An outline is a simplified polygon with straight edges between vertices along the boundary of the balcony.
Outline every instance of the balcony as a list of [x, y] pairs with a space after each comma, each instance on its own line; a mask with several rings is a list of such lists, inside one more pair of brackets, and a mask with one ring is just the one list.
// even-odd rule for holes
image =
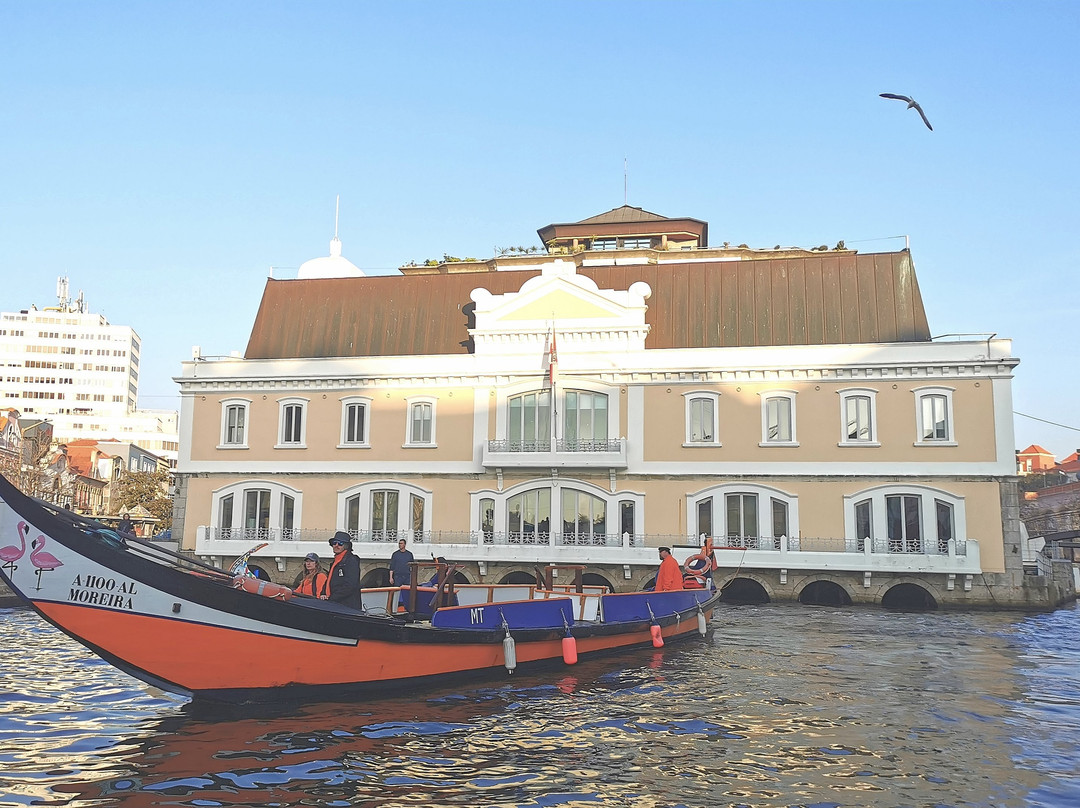
[[589, 468], [618, 469], [627, 467], [626, 439], [621, 439], [534, 441], [489, 440], [483, 447], [482, 464], [487, 468]]

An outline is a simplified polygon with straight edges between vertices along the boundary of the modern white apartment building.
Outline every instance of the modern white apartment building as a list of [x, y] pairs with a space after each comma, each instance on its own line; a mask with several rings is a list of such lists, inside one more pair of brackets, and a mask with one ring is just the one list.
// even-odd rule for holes
[[15, 312], [0, 312], [0, 407], [17, 409], [25, 417], [45, 418], [52, 422], [54, 439], [60, 442], [89, 438], [98, 439], [114, 438], [129, 441], [175, 462], [178, 445], [176, 412], [137, 410], [141, 339], [131, 326], [110, 324], [103, 315], [88, 312], [81, 293], [76, 301], [69, 299], [67, 278], [58, 279], [56, 306], [39, 309], [35, 307]]

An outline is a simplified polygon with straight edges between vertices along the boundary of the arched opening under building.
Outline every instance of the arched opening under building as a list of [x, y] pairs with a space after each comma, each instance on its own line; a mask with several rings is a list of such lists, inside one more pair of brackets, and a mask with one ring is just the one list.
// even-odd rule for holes
[[770, 603], [770, 598], [764, 587], [757, 582], [746, 578], [735, 578], [723, 587], [721, 602], [738, 605], [758, 605]]
[[268, 581], [272, 581], [273, 579], [271, 575], [262, 567], [256, 564], [248, 563], [247, 568], [249, 574], [261, 580]]
[[521, 571], [515, 571], [504, 576], [499, 582], [499, 584], [527, 584], [532, 585], [536, 584], [536, 578], [531, 574]]
[[912, 611], [929, 611], [938, 609], [938, 605], [934, 597], [924, 588], [915, 584], [903, 583], [890, 588], [883, 596], [881, 604], [883, 608], [895, 610]]
[[388, 568], [371, 569], [361, 577], [361, 588], [373, 588], [386, 587], [390, 586], [390, 573]]
[[839, 606], [852, 606], [852, 601], [847, 591], [840, 585], [831, 581], [819, 580], [811, 583], [802, 590], [799, 596], [799, 602], [806, 605]]
[[614, 592], [615, 590], [611, 582], [602, 575], [595, 573], [584, 573], [582, 577], [582, 586], [601, 586], [606, 587], [609, 592]]

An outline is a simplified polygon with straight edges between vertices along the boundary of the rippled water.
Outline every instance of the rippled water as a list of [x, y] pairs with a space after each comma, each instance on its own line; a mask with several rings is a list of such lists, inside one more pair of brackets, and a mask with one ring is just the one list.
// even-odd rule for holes
[[0, 805], [126, 806], [635, 806], [1078, 806], [1080, 794], [1080, 606], [1039, 615], [952, 613], [912, 614], [793, 606], [727, 607], [717, 612], [709, 638], [682, 644], [462, 688], [375, 700], [226, 710], [195, 705], [144, 686], [101, 662], [26, 610], [0, 610]]

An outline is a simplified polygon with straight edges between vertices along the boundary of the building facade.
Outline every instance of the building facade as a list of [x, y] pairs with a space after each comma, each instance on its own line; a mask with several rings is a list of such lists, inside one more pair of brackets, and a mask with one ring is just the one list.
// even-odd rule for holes
[[34, 307], [16, 312], [0, 312], [0, 407], [17, 409], [24, 417], [47, 419], [53, 424], [53, 439], [61, 443], [73, 440], [113, 438], [133, 442], [174, 462], [178, 451], [177, 416], [175, 412], [137, 409], [141, 339], [131, 327], [110, 324], [103, 315], [88, 312], [81, 294], [73, 303], [68, 296], [67, 278], [58, 279], [57, 305], [40, 310]]
[[439, 555], [460, 563], [465, 580], [522, 581], [541, 563], [585, 564], [589, 580], [619, 589], [639, 589], [655, 576], [657, 546], [672, 546], [681, 560], [711, 536], [717, 548], [718, 582], [751, 599], [886, 603], [902, 595], [941, 605], [1050, 606], [1066, 597], [1053, 581], [1026, 581], [1019, 558], [1020, 526], [1010, 386], [1017, 361], [1006, 339], [932, 340], [909, 253], [709, 248], [704, 221], [663, 217], [626, 207], [570, 225], [551, 225], [539, 231], [550, 253], [402, 269], [400, 276], [269, 279], [244, 358], [185, 362], [181, 377], [181, 440], [173, 534], [185, 549], [220, 564], [264, 540], [270, 545], [255, 558], [274, 578], [290, 579], [301, 558], [338, 529], [352, 533], [370, 585], [380, 583], [397, 538], [408, 539], [417, 558]]

